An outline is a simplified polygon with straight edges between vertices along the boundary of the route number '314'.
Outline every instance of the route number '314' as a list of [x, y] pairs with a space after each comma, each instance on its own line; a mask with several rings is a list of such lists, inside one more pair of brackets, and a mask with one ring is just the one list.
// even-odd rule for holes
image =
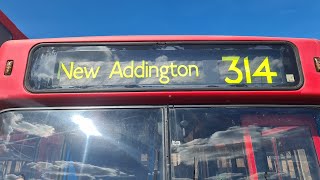
[[[277, 76], [277, 72], [273, 72], [270, 70], [270, 66], [268, 57], [266, 57], [254, 72], [255, 73], [251, 74], [251, 69], [248, 57], [245, 57], [243, 60], [246, 82], [246, 83], [251, 84], [252, 82], [252, 77], [265, 77], [267, 81], [267, 83], [272, 84], [273, 82], [272, 78]], [[228, 69], [228, 72], [233, 72], [237, 74], [237, 76], [234, 80], [228, 77], [225, 78], [225, 82], [229, 84], [238, 84], [242, 82], [243, 80], [243, 73], [240, 68], [237, 67], [240, 57], [241, 56], [223, 56], [221, 61], [231, 61], [231, 64]]]

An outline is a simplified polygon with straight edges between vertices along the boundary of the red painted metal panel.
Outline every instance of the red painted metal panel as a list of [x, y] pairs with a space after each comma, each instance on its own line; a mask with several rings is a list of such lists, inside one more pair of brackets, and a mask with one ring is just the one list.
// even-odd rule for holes
[[[3, 44], [0, 50], [0, 81], [0, 108], [17, 107], [44, 106], [77, 106], [100, 105], [133, 105], [190, 104], [320, 104], [320, 73], [316, 72], [314, 64], [313, 57], [317, 54], [319, 47], [317, 40], [309, 39], [279, 38], [267, 37], [246, 37], [224, 36], [112, 36], [110, 37], [93, 37], [71, 38], [49, 39], [25, 40], [9, 41]], [[147, 42], [150, 41], [162, 42], [169, 41], [288, 41], [296, 45], [298, 49], [302, 66], [304, 78], [304, 84], [301, 89], [290, 91], [197, 91], [135, 92], [108, 92], [82, 93], [34, 94], [27, 91], [24, 87], [24, 78], [29, 52], [32, 47], [40, 43], [71, 42]], [[3, 68], [7, 60], [15, 60], [14, 68], [11, 76], [3, 76]]]

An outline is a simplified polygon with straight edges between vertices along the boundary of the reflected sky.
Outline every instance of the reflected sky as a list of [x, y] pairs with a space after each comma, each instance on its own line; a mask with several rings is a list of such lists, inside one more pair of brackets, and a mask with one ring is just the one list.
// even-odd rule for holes
[[[194, 165], [194, 157], [199, 159], [204, 158], [208, 161], [216, 160], [222, 157], [227, 159], [240, 157], [244, 157], [244, 152], [242, 148], [244, 141], [244, 137], [243, 139], [245, 133], [246, 127], [240, 127], [234, 126], [236, 127], [230, 127], [228, 130], [215, 132], [208, 138], [200, 138], [194, 139], [186, 143], [176, 146], [172, 145], [172, 152], [180, 154], [180, 158], [181, 162], [190, 165]], [[261, 128], [252, 126], [250, 129], [250, 133], [252, 133], [252, 136], [259, 136], [261, 132]], [[219, 149], [219, 146], [223, 147], [228, 146], [234, 146], [232, 152], [224, 151], [221, 149]], [[260, 139], [254, 139], [257, 140], [252, 142], [254, 143], [260, 141]], [[215, 149], [212, 147], [218, 147]], [[203, 129], [202, 131], [207, 131]]]
[[[213, 108], [209, 109], [201, 108], [175, 108], [175, 119], [170, 123], [171, 141], [171, 168], [172, 177], [179, 179], [180, 178], [192, 179], [196, 173], [198, 177], [210, 180], [227, 179], [248, 179], [249, 177], [263, 179], [274, 179], [280, 177], [283, 179], [292, 179], [304, 173], [306, 174], [302, 179], [318, 179], [319, 175], [318, 163], [315, 149], [312, 143], [312, 137], [311, 130], [315, 127], [308, 122], [315, 117], [312, 112], [307, 112], [300, 114], [292, 109], [281, 109], [268, 111], [267, 108], [240, 109], [226, 108]], [[296, 168], [298, 162], [303, 164], [303, 169], [298, 171]], [[256, 170], [253, 169], [253, 163]]]
[[10, 166], [14, 163], [15, 168], [12, 168], [6, 171], [7, 179], [18, 177], [21, 174], [26, 175], [27, 179], [35, 178], [46, 179], [56, 179], [60, 177], [81, 177], [84, 179], [107, 179], [111, 177], [131, 179], [145, 179], [154, 172], [154, 167], [157, 166], [160, 172], [162, 161], [162, 131], [161, 127], [162, 119], [162, 114], [161, 109], [145, 109], [141, 110], [137, 109], [103, 109], [101, 110], [61, 110], [59, 111], [51, 110], [16, 112], [7, 112], [0, 115], [0, 166], [4, 161], [6, 166]]
[[[26, 110], [7, 112], [0, 114], [1, 129], [0, 162], [8, 178], [14, 178], [22, 174], [39, 179], [56, 179], [60, 177], [82, 177], [86, 179], [107, 179], [112, 177], [126, 179], [152, 179], [154, 173], [158, 173], [162, 177], [164, 150], [162, 135], [163, 125], [163, 112], [161, 108], [147, 109], [130, 109], [46, 110]], [[308, 179], [318, 179], [318, 162], [312, 136], [320, 118], [318, 109], [308, 108], [267, 108], [239, 107], [185, 108], [170, 108], [169, 120], [170, 151], [172, 176], [180, 178], [192, 179], [194, 171], [198, 171], [199, 176], [209, 179], [215, 179], [232, 177], [239, 180], [253, 175], [249, 167], [256, 166], [256, 175], [263, 178], [267, 172], [267, 177], [293, 177], [302, 174]], [[43, 134], [41, 128], [45, 129], [49, 127], [53, 128], [52, 135]], [[28, 130], [21, 128], [18, 124], [27, 125], [27, 127], [37, 126]], [[283, 169], [275, 171], [275, 167], [282, 165]], [[303, 164], [303, 168], [297, 169], [292, 168]]]
[[[58, 177], [62, 175], [71, 175], [81, 177], [87, 177], [90, 179], [102, 178], [107, 177], [126, 177], [135, 176], [133, 175], [127, 174], [118, 170], [118, 169], [107, 168], [96, 166], [90, 164], [86, 164], [79, 162], [57, 161], [53, 162], [55, 163], [43, 162], [32, 162], [27, 164], [28, 167], [41, 173], [43, 178], [49, 177], [52, 178]], [[67, 169], [69, 168], [73, 168], [75, 172], [61, 172], [61, 169]]]

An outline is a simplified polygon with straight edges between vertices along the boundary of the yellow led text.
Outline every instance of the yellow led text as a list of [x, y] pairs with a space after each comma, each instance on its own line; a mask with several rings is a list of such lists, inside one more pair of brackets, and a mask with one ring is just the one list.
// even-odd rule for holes
[[110, 74], [109, 79], [116, 75], [120, 77], [121, 78], [152, 78], [152, 76], [159, 78], [159, 82], [162, 84], [167, 84], [171, 81], [170, 77], [184, 77], [188, 76], [190, 77], [193, 75], [192, 72], [195, 72], [195, 77], [199, 77], [199, 69], [197, 65], [178, 65], [171, 62], [170, 65], [163, 65], [159, 66], [153, 65], [149, 65], [147, 61], [142, 60], [141, 64], [135, 66], [135, 61], [131, 60], [130, 65], [122, 66], [120, 61], [115, 61]]
[[[273, 77], [277, 77], [278, 76], [277, 72], [273, 72], [270, 67], [269, 58], [267, 57], [263, 60], [251, 76], [251, 68], [249, 60], [248, 56], [247, 58], [246, 56], [243, 60], [245, 75], [247, 85], [252, 83], [252, 77], [265, 77], [268, 84], [272, 84], [273, 82]], [[239, 64], [240, 56], [223, 56], [221, 61], [230, 61], [231, 63], [228, 69], [228, 72], [233, 72], [237, 75], [235, 79], [232, 79], [228, 77], [225, 78], [225, 82], [229, 84], [239, 84], [243, 82], [243, 73], [241, 69], [238, 65]]]
[[68, 78], [69, 79], [80, 79], [85, 78], [89, 79], [90, 78], [95, 79], [97, 76], [100, 69], [100, 66], [96, 67], [96, 69], [95, 70], [92, 66], [90, 69], [86, 67], [82, 67], [78, 66], [76, 67], [74, 66], [74, 62], [70, 62], [69, 66], [67, 68], [66, 65], [64, 63], [60, 62], [58, 71], [57, 76], [58, 79], [60, 79], [61, 73], [61, 71], [65, 73], [65, 74]]

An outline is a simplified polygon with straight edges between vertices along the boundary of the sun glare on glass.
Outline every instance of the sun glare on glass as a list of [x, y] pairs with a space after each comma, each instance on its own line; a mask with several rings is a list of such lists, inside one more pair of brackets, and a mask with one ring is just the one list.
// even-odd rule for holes
[[88, 136], [102, 136], [102, 135], [96, 128], [91, 119], [83, 117], [83, 116], [78, 115], [74, 115], [72, 118], [72, 121], [79, 126], [79, 129]]

